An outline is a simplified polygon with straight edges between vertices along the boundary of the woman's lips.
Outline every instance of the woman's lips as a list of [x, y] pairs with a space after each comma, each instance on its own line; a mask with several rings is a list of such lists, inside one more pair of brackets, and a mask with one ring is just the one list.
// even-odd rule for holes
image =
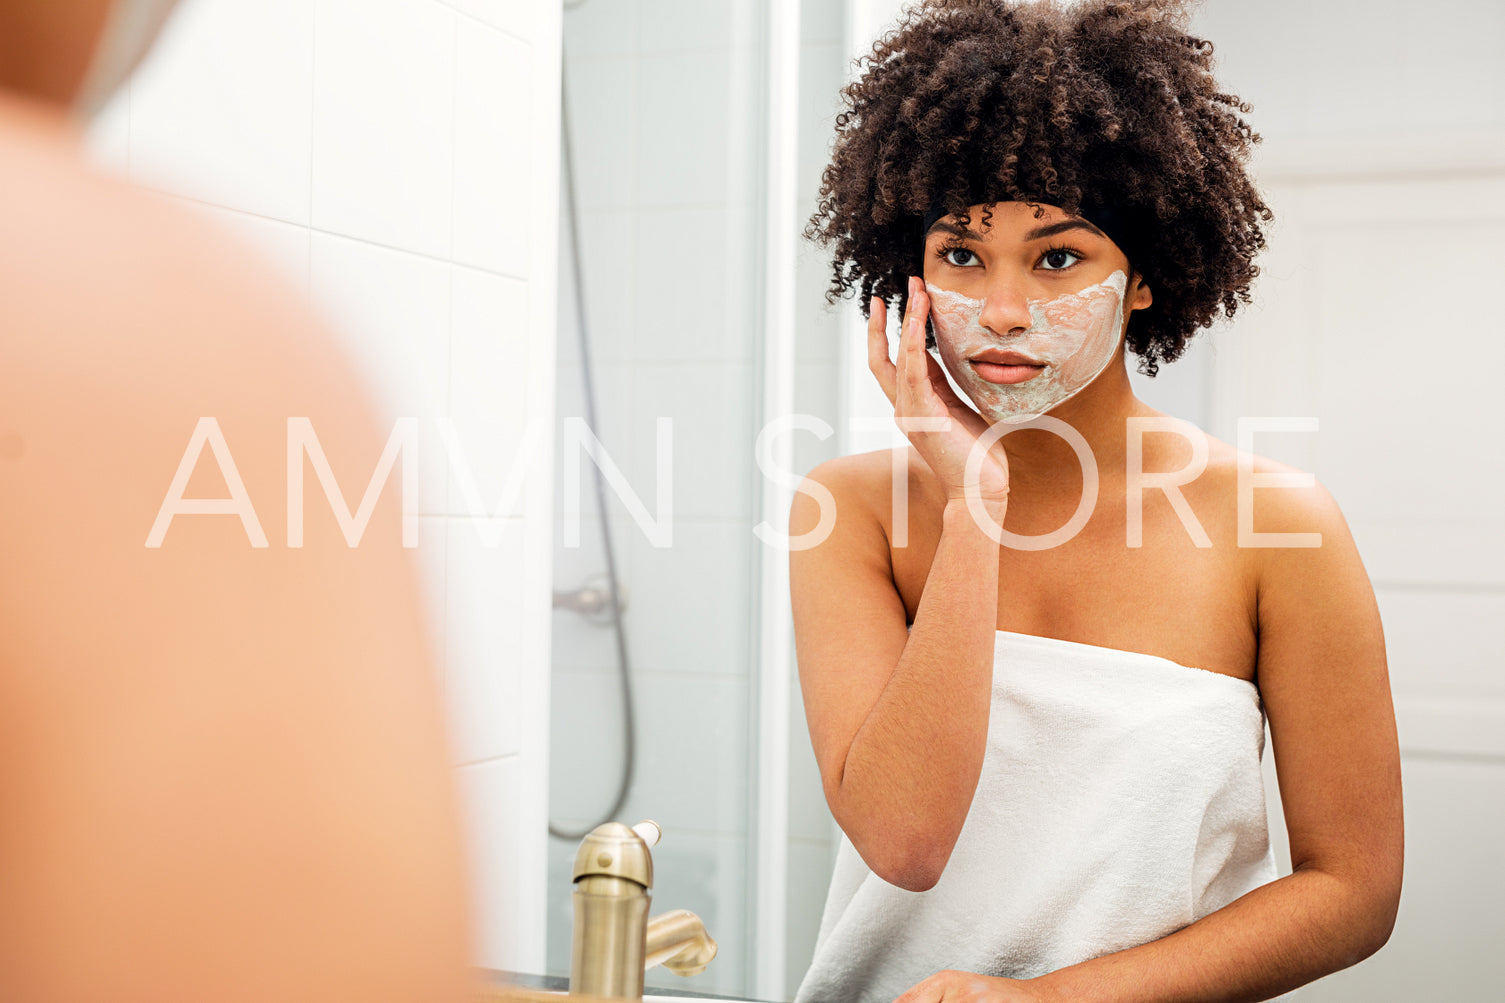
[[1027, 381], [1043, 371], [1044, 365], [1003, 364], [977, 360], [970, 360], [973, 367], [984, 380], [997, 384], [1015, 384]]

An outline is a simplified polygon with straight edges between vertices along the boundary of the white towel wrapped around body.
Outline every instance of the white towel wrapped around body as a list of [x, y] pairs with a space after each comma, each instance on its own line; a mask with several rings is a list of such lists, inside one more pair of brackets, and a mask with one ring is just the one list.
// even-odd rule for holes
[[795, 1003], [886, 1003], [936, 971], [954, 969], [1015, 978], [1030, 978], [1168, 935], [1278, 877], [1268, 832], [1261, 762], [1265, 715], [1256, 685], [1234, 676], [1186, 666], [1158, 656], [998, 630], [987, 748], [973, 802], [943, 875], [927, 892], [907, 892], [874, 876], [845, 836], [841, 840], [813, 961]]

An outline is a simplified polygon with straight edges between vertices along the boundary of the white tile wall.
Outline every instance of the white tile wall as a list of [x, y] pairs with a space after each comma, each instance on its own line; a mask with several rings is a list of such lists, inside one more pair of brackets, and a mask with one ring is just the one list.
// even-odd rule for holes
[[436, 417], [448, 413], [452, 267], [442, 261], [343, 236], [314, 230], [311, 240], [310, 288], [315, 302], [344, 340], [373, 390], [389, 424], [395, 417], [417, 417], [420, 425], [421, 511], [426, 514], [446, 513], [446, 456], [434, 431]]
[[[811, 742], [798, 680], [793, 679], [790, 688], [790, 776], [789, 833], [792, 840], [814, 843], [828, 843], [833, 840], [835, 822], [825, 800], [820, 773]], [[819, 891], [822, 902], [824, 897], [824, 886]]]
[[558, 5], [531, 0], [439, 0], [468, 16], [520, 40], [547, 45], [553, 44], [549, 35], [558, 31]]
[[[299, 294], [309, 294], [345, 343], [388, 416], [419, 416], [423, 485], [419, 545], [414, 554], [452, 709], [451, 743], [468, 808], [480, 965], [526, 971], [543, 971], [548, 754], [549, 606], [557, 262], [558, 132], [561, 13], [555, 4], [510, 0], [184, 0], [155, 53], [96, 123], [88, 143], [98, 162], [189, 200], [266, 252]], [[483, 496], [494, 508], [529, 415], [542, 416], [539, 458], [495, 538], [483, 539], [452, 503], [439, 418], [451, 417], [463, 436]]]
[[[634, 360], [638, 342], [632, 324], [639, 292], [636, 277], [635, 261], [637, 246], [638, 214], [632, 210], [582, 211], [580, 227], [582, 231], [581, 268], [584, 273], [584, 319], [589, 337], [590, 353], [598, 374], [613, 365], [626, 365]], [[567, 329], [560, 334], [560, 364], [580, 364], [582, 357], [578, 328], [577, 294], [572, 280], [567, 292], [568, 312]], [[579, 405], [583, 393], [575, 393], [570, 403], [574, 409], [560, 414], [584, 414]], [[597, 376], [598, 391], [609, 386], [611, 377]], [[582, 388], [578, 379], [561, 383], [561, 387]]]
[[[451, 249], [454, 178], [454, 122], [457, 13], [446, 7], [424, 0], [318, 0], [315, 28], [316, 52], [313, 79], [312, 220], [316, 227], [447, 260]], [[495, 96], [500, 113], [508, 107], [502, 95]]]
[[737, 40], [733, 33], [736, 3], [685, 3], [681, 0], [638, 0], [640, 13], [638, 24], [638, 49], [645, 53], [678, 50], [689, 50], [727, 47]]
[[[633, 821], [653, 817], [667, 832], [738, 832], [746, 828], [749, 777], [744, 758], [748, 737], [749, 688], [745, 677], [660, 672], [635, 666], [633, 676], [637, 752], [631, 794], [617, 817]], [[553, 745], [554, 779], [551, 789], [551, 808], [556, 824], [574, 828], [594, 823], [610, 805], [620, 780], [622, 717], [619, 672], [610, 664], [581, 670], [555, 668], [552, 732], [563, 737]]]
[[677, 527], [682, 519], [719, 519], [751, 523], [756, 472], [754, 458], [753, 387], [746, 364], [719, 362], [687, 362], [679, 364], [641, 365], [636, 370], [630, 420], [632, 466], [627, 468], [629, 479], [638, 492], [652, 498], [660, 459], [656, 436], [657, 420], [665, 416], [672, 421], [672, 451], [664, 454], [673, 465], [673, 501]]
[[[631, 413], [631, 375], [635, 369], [626, 365], [599, 365], [594, 367], [597, 399], [596, 415], [598, 427], [593, 429], [578, 399], [573, 403], [561, 405], [560, 418], [592, 430], [604, 451], [603, 464], [610, 463], [631, 478], [636, 456], [647, 455], [650, 463], [658, 445], [651, 425], [643, 442], [619, 416]], [[582, 520], [599, 519], [598, 497], [595, 486], [595, 462], [579, 439], [561, 444], [556, 457], [556, 490], [554, 498], [556, 517], [577, 512]], [[604, 484], [607, 509], [623, 516], [619, 521], [624, 528], [637, 526], [621, 504], [630, 493], [653, 514], [657, 504], [655, 484], [631, 481], [620, 491], [608, 481]], [[580, 547], [565, 547], [568, 551], [590, 550], [597, 547], [598, 532], [581, 523]], [[561, 391], [572, 382], [578, 387], [581, 371], [579, 365], [560, 369]], [[571, 492], [566, 484], [566, 466], [578, 471], [578, 489]], [[591, 559], [599, 565], [602, 559], [597, 555]]]
[[798, 679], [791, 680], [790, 697], [788, 872], [786, 886], [787, 916], [785, 946], [785, 997], [791, 1000], [812, 959], [834, 863], [839, 830], [827, 805], [808, 731]]
[[[845, 108], [840, 93], [845, 74], [840, 12], [820, 14], [841, 6], [833, 2], [801, 5], [809, 27], [818, 28], [821, 34], [833, 33], [828, 21], [835, 19], [834, 37], [822, 41], [805, 34], [800, 53], [800, 75], [802, 95], [799, 111], [798, 185], [800, 208], [799, 226], [801, 230], [817, 206], [816, 198], [823, 170], [828, 161], [835, 136], [835, 117]], [[801, 242], [800, 255], [822, 254], [821, 249], [813, 243]]]
[[[550, 807], [553, 824], [565, 830], [584, 830], [600, 821], [616, 799], [626, 767], [625, 725], [620, 675], [613, 665], [616, 653], [609, 628], [601, 631], [573, 631], [569, 633], [599, 636], [605, 644], [598, 664], [568, 667], [554, 666], [550, 707], [551, 765]], [[641, 688], [634, 684], [635, 722], [639, 729], [652, 721], [652, 709], [642, 702]], [[641, 769], [634, 764], [635, 776]], [[626, 817], [618, 811], [616, 819]]]
[[788, 852], [787, 900], [790, 907], [786, 933], [786, 979], [783, 998], [793, 999], [813, 957], [831, 874], [834, 868], [835, 848], [829, 837], [821, 842], [791, 839]]
[[194, 198], [293, 223], [309, 223], [311, 127], [314, 69], [314, 5], [304, 0], [265, 0], [256, 4], [223, 0], [183, 3], [161, 38], [161, 51], [131, 85], [131, 170], [142, 180]]
[[531, 161], [538, 153], [513, 116], [497, 113], [510, 104], [532, 107], [543, 101], [556, 101], [554, 82], [530, 72], [530, 44], [464, 16], [458, 21], [454, 132], [454, 259], [480, 268], [515, 276], [526, 276], [531, 245], [530, 216], [534, 195], [530, 178]]
[[[477, 941], [475, 953], [489, 967], [511, 971], [539, 971], [543, 966], [545, 930], [544, 878], [547, 858], [546, 850], [524, 826], [519, 825], [519, 818], [537, 818], [546, 811], [547, 784], [525, 756], [511, 756], [459, 768], [460, 786], [467, 810], [473, 887], [476, 891], [475, 929]], [[496, 908], [497, 903], [506, 903], [508, 908]]]
[[310, 293], [310, 275], [312, 234], [308, 227], [244, 211], [226, 208], [219, 205], [184, 198], [179, 201], [216, 220], [218, 224], [233, 231], [259, 251], [263, 257], [280, 270], [288, 283], [305, 296]]
[[755, 315], [756, 276], [760, 262], [751, 253], [756, 235], [752, 209], [723, 205], [697, 207], [664, 207], [638, 214], [634, 258], [636, 264], [632, 332], [634, 357], [641, 362], [725, 361], [751, 364], [755, 355], [751, 320]]
[[[450, 393], [449, 412], [465, 459], [450, 458], [449, 513], [471, 516], [469, 496], [455, 480], [467, 471], [472, 476], [486, 514], [497, 512], [509, 480], [519, 487], [527, 483], [517, 477], [548, 476], [548, 456], [542, 445], [552, 416], [541, 407], [549, 398], [531, 378], [540, 368], [550, 372], [551, 339], [537, 339], [526, 323], [530, 292], [527, 281], [466, 268], [453, 268], [452, 273], [452, 344], [448, 373]], [[520, 493], [504, 514], [522, 515], [527, 497]]]
[[[830, 44], [841, 44], [843, 37], [846, 0], [812, 0], [801, 4], [800, 13], [802, 21], [800, 33], [802, 46]], [[811, 96], [817, 96], [820, 92], [816, 92]]]
[[586, 16], [575, 16], [573, 9], [580, 5], [579, 0], [568, 0], [566, 37], [567, 57], [570, 61], [571, 73], [575, 72], [575, 56], [597, 58], [606, 55], [627, 55], [637, 51], [638, 24], [642, 16], [642, 0], [614, 0], [609, 4], [600, 4]]
[[[592, 236], [584, 249], [588, 255], [611, 244], [599, 238], [589, 213], [604, 209], [620, 213], [630, 213], [637, 186], [639, 167], [635, 150], [642, 141], [637, 129], [637, 109], [641, 106], [639, 61], [633, 54], [619, 55], [610, 51], [596, 52], [583, 46], [578, 56], [572, 49], [570, 57], [570, 75], [565, 84], [570, 94], [571, 136], [579, 189], [576, 196], [582, 213], [581, 229]], [[585, 273], [596, 283], [611, 273], [593, 267]]]
[[[639, 95], [637, 109], [638, 146], [637, 193], [640, 204], [656, 206], [682, 206], [724, 202], [733, 194], [729, 191], [728, 122], [740, 109], [734, 104], [725, 51], [689, 50], [644, 54], [639, 61]], [[698, 123], [699, 127], [686, 128], [686, 123]], [[719, 5], [706, 4], [695, 7], [707, 8]]]
[[618, 545], [628, 554], [638, 600], [628, 608], [627, 617], [637, 664], [654, 670], [693, 673], [729, 674], [747, 673], [751, 640], [753, 567], [748, 540], [752, 537], [746, 525], [733, 522], [675, 520], [672, 548], [656, 548], [635, 526]]
[[[551, 654], [552, 665], [557, 669], [581, 669], [616, 665], [618, 657], [614, 630], [609, 622], [578, 620], [573, 612], [561, 611], [555, 615], [566, 621], [570, 628], [555, 631]], [[586, 586], [599, 587], [605, 584], [605, 570], [599, 519], [582, 519], [581, 538], [582, 546], [578, 548], [558, 548], [553, 555], [555, 589], [574, 590]], [[614, 517], [611, 524], [618, 573], [625, 584], [624, 592], [629, 605], [639, 601], [633, 569], [626, 553], [615, 542], [634, 530], [626, 520]], [[602, 744], [611, 748], [610, 737], [602, 737]], [[634, 653], [636, 648], [634, 634], [630, 642]]]
[[524, 565], [523, 542], [528, 529], [523, 519], [505, 520], [499, 540], [483, 539], [472, 520], [450, 519], [447, 547], [446, 594], [446, 674], [457, 761], [465, 765], [522, 753], [537, 710], [518, 698], [523, 680], [507, 666], [547, 657], [547, 649], [539, 653], [538, 632], [519, 632], [517, 620], [524, 607], [524, 592], [533, 586], [518, 573]]

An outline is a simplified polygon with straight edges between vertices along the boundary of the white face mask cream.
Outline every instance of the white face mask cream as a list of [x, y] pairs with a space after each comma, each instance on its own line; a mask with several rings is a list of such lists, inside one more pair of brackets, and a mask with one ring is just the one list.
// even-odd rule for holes
[[1055, 299], [1027, 301], [1032, 321], [1029, 329], [1017, 334], [994, 334], [980, 322], [985, 302], [926, 283], [937, 348], [945, 369], [989, 422], [1040, 415], [1076, 394], [1095, 379], [1116, 356], [1122, 327], [1127, 275], [1120, 269], [1100, 283]]
[[86, 123], [94, 118], [107, 104], [151, 47], [177, 0], [116, 0], [108, 13], [104, 27], [95, 45], [90, 63], [72, 110], [75, 117]]

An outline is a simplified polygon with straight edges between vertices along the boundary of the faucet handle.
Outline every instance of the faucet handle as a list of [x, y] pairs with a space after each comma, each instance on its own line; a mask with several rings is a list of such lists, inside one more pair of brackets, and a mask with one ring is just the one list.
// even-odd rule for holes
[[[571, 880], [577, 883], [586, 878], [625, 878], [646, 890], [652, 887], [653, 868], [647, 842], [638, 832], [621, 823], [608, 822], [594, 828], [582, 841], [577, 851]], [[656, 830], [656, 824], [647, 822]]]
[[645, 820], [631, 827], [649, 848], [655, 846], [661, 837], [662, 833], [661, 827], [654, 820]]

